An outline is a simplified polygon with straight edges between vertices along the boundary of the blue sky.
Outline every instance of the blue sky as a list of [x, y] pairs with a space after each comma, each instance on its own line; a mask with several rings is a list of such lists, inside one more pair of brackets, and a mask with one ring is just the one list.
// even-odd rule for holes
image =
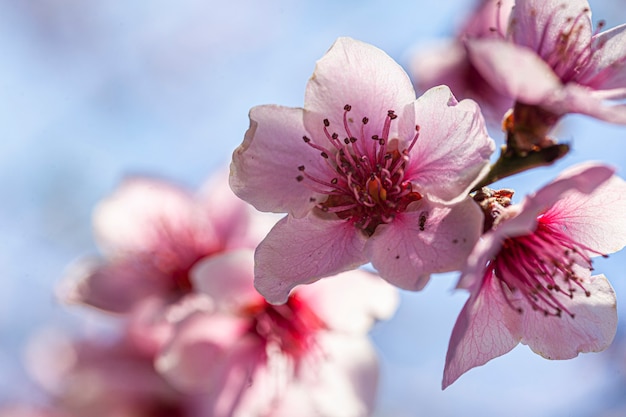
[[[143, 173], [165, 177], [192, 187], [198, 186], [213, 172], [227, 164], [232, 150], [239, 144], [248, 125], [247, 111], [254, 105], [270, 103], [301, 106], [305, 85], [316, 62], [338, 36], [350, 36], [377, 45], [405, 65], [412, 47], [449, 34], [473, 2], [460, 0], [442, 2], [365, 0], [334, 1], [232, 0], [226, 3], [213, 0], [147, 1], [106, 0], [91, 3], [80, 0], [0, 1], [0, 133], [0, 188], [4, 196], [0, 209], [0, 362], [0, 401], [31, 398], [32, 388], [20, 363], [23, 350], [33, 332], [45, 326], [77, 329], [99, 319], [92, 312], [58, 305], [53, 292], [67, 264], [81, 255], [95, 252], [90, 226], [91, 209], [128, 173]], [[381, 355], [382, 379], [377, 416], [455, 415], [560, 416], [583, 415], [604, 409], [615, 386], [624, 391], [624, 375], [608, 363], [609, 353], [585, 355], [565, 363], [546, 361], [522, 346], [482, 367], [469, 372], [443, 393], [440, 384], [448, 337], [466, 295], [452, 292], [455, 274], [436, 276], [423, 293], [402, 295], [402, 305], [395, 318], [374, 328], [373, 336]], [[574, 116], [568, 117], [559, 134], [574, 145], [571, 155], [554, 167], [523, 174], [501, 185], [515, 188], [519, 197], [548, 181], [564, 167], [583, 160], [603, 160], [615, 165], [624, 176], [626, 129]], [[626, 256], [619, 254], [599, 263], [597, 269], [613, 279], [620, 304], [626, 295], [623, 273]], [[616, 3], [591, 2], [595, 17], [605, 17], [609, 28], [626, 20]]]

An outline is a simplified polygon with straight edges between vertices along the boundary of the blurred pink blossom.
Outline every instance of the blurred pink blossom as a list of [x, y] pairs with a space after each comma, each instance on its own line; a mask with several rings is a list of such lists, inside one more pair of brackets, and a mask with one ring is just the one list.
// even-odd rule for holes
[[372, 410], [377, 385], [378, 369], [375, 353], [365, 334], [376, 320], [390, 318], [396, 309], [397, 295], [395, 289], [377, 277], [364, 271], [351, 271], [341, 276], [296, 289], [284, 305], [270, 305], [253, 287], [254, 262], [252, 250], [241, 249], [203, 260], [193, 268], [191, 274], [194, 285], [207, 299], [206, 308], [190, 309], [179, 318], [172, 337], [156, 361], [157, 368], [171, 383], [182, 391], [202, 394], [204, 408], [214, 417], [247, 416], [320, 416], [333, 417], [368, 416]]
[[410, 64], [411, 74], [417, 89], [423, 91], [438, 85], [448, 85], [456, 97], [474, 99], [479, 104], [486, 119], [490, 124], [499, 127], [505, 114], [513, 106], [513, 99], [494, 89], [476, 68], [469, 58], [465, 43], [466, 39], [504, 38], [514, 0], [480, 0], [477, 6], [467, 18], [454, 39], [449, 39], [433, 44], [429, 47], [419, 50], [412, 56]]
[[470, 297], [459, 316], [450, 340], [443, 380], [444, 389], [468, 370], [510, 351], [520, 342], [526, 344], [535, 352], [548, 359], [568, 359], [577, 356], [579, 352], [601, 351], [608, 347], [615, 335], [617, 320], [615, 293], [604, 275], [591, 276], [592, 257], [619, 251], [626, 243], [626, 222], [623, 215], [626, 209], [626, 182], [613, 175], [613, 170], [603, 165], [584, 164], [568, 169], [557, 179], [526, 199], [519, 206], [511, 205], [503, 209], [493, 228], [479, 242], [469, 258], [457, 287], [470, 290]]
[[432, 89], [416, 100], [412, 85], [403, 69], [380, 49], [349, 38], [339, 38], [318, 64], [306, 88], [304, 108], [290, 108], [273, 105], [255, 107], [250, 112], [250, 127], [241, 146], [234, 152], [231, 167], [231, 186], [236, 194], [262, 211], [289, 213], [270, 232], [256, 250], [255, 287], [272, 303], [286, 303], [291, 288], [371, 262], [384, 279], [402, 288], [414, 290], [423, 288], [431, 273], [449, 271], [460, 267], [480, 233], [481, 213], [466, 194], [487, 167], [495, 145], [486, 132], [483, 118], [475, 102], [466, 100], [458, 102], [445, 85]]
[[160, 180], [143, 177], [134, 177], [124, 180], [117, 190], [97, 206], [94, 215], [94, 230], [96, 239], [104, 258], [83, 259], [71, 268], [61, 290], [66, 301], [88, 304], [107, 311], [126, 313], [136, 308], [146, 300], [152, 298], [164, 304], [169, 304], [194, 291], [188, 274], [194, 264], [200, 260], [230, 250], [245, 247], [254, 248], [272, 223], [233, 195], [224, 175], [210, 181], [197, 196], [176, 185]]
[[586, 0], [549, 1], [537, 0], [517, 0], [511, 16], [506, 39], [477, 39], [467, 42], [472, 62], [487, 81], [501, 92], [526, 105], [535, 105], [558, 117], [568, 113], [582, 113], [610, 122], [626, 124], [626, 108], [623, 104], [607, 105], [607, 100], [626, 99], [626, 24], [601, 33], [602, 22], [595, 31], [592, 27], [590, 6]]

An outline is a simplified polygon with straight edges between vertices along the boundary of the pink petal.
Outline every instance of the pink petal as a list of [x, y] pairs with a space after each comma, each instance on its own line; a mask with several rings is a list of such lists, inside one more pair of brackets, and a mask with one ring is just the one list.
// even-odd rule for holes
[[[170, 238], [172, 234], [183, 233], [194, 229], [195, 209], [191, 195], [182, 189], [168, 183], [154, 179], [137, 177], [126, 179], [111, 196], [99, 203], [94, 212], [94, 231], [100, 248], [109, 256], [113, 256], [130, 252], [149, 252], [158, 251], [162, 244], [162, 239]], [[205, 236], [214, 238], [212, 230], [208, 229], [211, 225], [206, 225]]]
[[457, 98], [468, 98], [476, 101], [480, 106], [483, 115], [490, 126], [500, 129], [502, 119], [507, 110], [513, 106], [513, 100], [495, 90], [479, 73], [470, 62], [465, 45], [459, 41], [450, 41], [446, 42], [440, 42], [414, 56], [411, 61], [411, 71], [418, 90], [424, 91], [432, 87], [440, 85], [447, 85]]
[[419, 190], [423, 190], [431, 197], [448, 201], [458, 197], [463, 198], [483, 171], [488, 169], [489, 159], [495, 148], [493, 140], [488, 136], [483, 118], [476, 103], [470, 100], [456, 101], [448, 86], [439, 86], [429, 90], [415, 102], [414, 107], [416, 123], [420, 126], [419, 138], [410, 155], [411, 161], [406, 175], [413, 178]]
[[286, 302], [291, 289], [298, 285], [312, 283], [321, 278], [354, 268], [368, 262], [363, 252], [366, 237], [348, 221], [339, 220], [321, 219], [310, 213], [306, 218], [298, 219], [288, 216], [279, 221], [257, 248], [255, 255], [255, 287], [271, 303], [280, 304]]
[[465, 38], [504, 37], [507, 28], [512, 9], [514, 5], [514, 0], [503, 0], [499, 1], [487, 0], [481, 0], [476, 8], [468, 18], [458, 37]]
[[607, 89], [622, 88], [626, 86], [626, 52], [624, 45], [626, 42], [626, 23], [592, 37], [592, 47], [594, 51], [586, 71], [577, 78], [579, 82], [585, 85], [591, 86], [596, 89]]
[[584, 284], [586, 289], [591, 292], [591, 296], [587, 297], [579, 293], [571, 299], [563, 297], [563, 302], [571, 313], [575, 314], [574, 319], [565, 313], [560, 317], [546, 317], [540, 312], [527, 308], [522, 316], [523, 336], [522, 343], [526, 344], [535, 352], [548, 359], [569, 359], [575, 357], [581, 352], [597, 352], [606, 349], [611, 343], [615, 335], [617, 324], [616, 300], [614, 292], [606, 278], [602, 275], [592, 277]]
[[108, 263], [92, 259], [84, 259], [73, 265], [67, 273], [60, 287], [60, 296], [65, 302], [86, 304], [106, 311], [118, 313], [125, 313], [132, 309], [135, 305], [145, 299], [153, 296], [160, 297], [166, 296], [171, 288], [168, 284], [170, 280], [157, 271], [134, 260], [121, 260], [116, 262]]
[[486, 266], [488, 261], [494, 257], [501, 249], [501, 245], [506, 236], [490, 232], [482, 236], [476, 243], [472, 251], [468, 257], [456, 287], [458, 289], [466, 289], [473, 293], [477, 293], [482, 285]]
[[501, 223], [495, 232], [502, 237], [513, 237], [527, 234], [535, 229], [537, 216], [547, 211], [568, 193], [577, 191], [584, 194], [590, 194], [601, 184], [609, 179], [613, 174], [614, 170], [607, 166], [596, 164], [580, 164], [564, 171], [559, 177], [536, 192], [527, 196], [519, 207], [511, 209], [520, 212], [512, 218]]
[[290, 108], [272, 105], [253, 107], [250, 111], [250, 127], [246, 133], [243, 143], [234, 151], [231, 166], [230, 186], [236, 195], [255, 206], [259, 211], [280, 212], [288, 212], [298, 217], [302, 217], [313, 207], [316, 194], [302, 182], [295, 179], [303, 173], [297, 169], [303, 165], [313, 173], [323, 171], [320, 167], [323, 160], [316, 151], [305, 143], [302, 138], [306, 133], [302, 119], [302, 109]]
[[128, 318], [124, 331], [126, 338], [131, 342], [135, 349], [143, 353], [146, 357], [153, 358], [156, 354], [171, 338], [174, 328], [173, 324], [168, 319], [168, 311], [172, 306], [171, 301], [155, 297], [144, 299], [133, 308], [126, 317]]
[[226, 169], [212, 177], [204, 184], [197, 196], [198, 206], [210, 221], [221, 243], [224, 250], [243, 248], [255, 248], [278, 219], [274, 215], [261, 213], [235, 195], [229, 185], [229, 173]]
[[[325, 137], [323, 130], [323, 119], [328, 119], [330, 123], [329, 129], [338, 133], [342, 139], [346, 135], [343, 122], [344, 106], [348, 104], [353, 106], [349, 114], [356, 134], [360, 133], [362, 118], [367, 117], [369, 122], [364, 128], [364, 137], [368, 138], [375, 134], [380, 135], [389, 109], [400, 113], [403, 107], [415, 100], [415, 91], [405, 71], [383, 51], [371, 45], [349, 38], [338, 38], [324, 56], [318, 61], [312, 77], [307, 85], [304, 102], [305, 114], [305, 123], [312, 140]], [[396, 124], [392, 123], [391, 137], [397, 137]], [[409, 125], [415, 126], [410, 120]]]
[[422, 289], [428, 281], [431, 273], [452, 271], [461, 268], [479, 237], [482, 229], [482, 213], [476, 204], [469, 197], [454, 205], [444, 205], [431, 202], [425, 199], [410, 206], [411, 210], [397, 216], [392, 223], [379, 226], [367, 245], [367, 250], [373, 265], [384, 279], [401, 288], [414, 291]]
[[[238, 367], [249, 369], [250, 373], [263, 357], [262, 350], [262, 345], [253, 339], [244, 338], [250, 324], [247, 320], [221, 315], [211, 315], [199, 313], [191, 316], [181, 323], [171, 342], [156, 359], [155, 367], [169, 382], [182, 391], [193, 392], [209, 392], [218, 390], [231, 372], [235, 372]], [[243, 387], [248, 382], [245, 378], [239, 382]]]
[[[468, 88], [464, 75], [468, 66], [466, 49], [459, 41], [446, 39], [432, 44], [425, 48], [420, 49], [418, 53], [411, 58], [410, 65], [410, 72], [413, 76], [418, 90], [425, 91], [432, 87], [440, 85], [448, 85], [454, 93], [460, 97], [465, 97], [464, 93]], [[444, 49], [446, 53], [441, 53]]]
[[558, 200], [551, 208], [547, 210], [543, 217], [545, 221], [563, 228], [575, 240], [582, 243], [596, 251], [605, 254], [613, 253], [623, 248], [626, 244], [626, 220], [623, 215], [626, 211], [626, 184], [620, 177], [613, 176], [603, 183], [595, 185], [595, 189], [590, 195], [583, 195], [579, 192], [570, 192]]
[[622, 104], [611, 104], [606, 100], [605, 95], [608, 91], [604, 90], [596, 91], [588, 87], [577, 85], [579, 84], [570, 83], [557, 95], [545, 101], [543, 107], [552, 111], [558, 114], [573, 113], [583, 114], [612, 123], [626, 124], [626, 105]]
[[577, 25], [571, 38], [577, 42], [570, 44], [569, 48], [574, 47], [571, 56], [578, 56], [585, 48], [589, 48], [589, 41], [592, 35], [591, 14], [589, 3], [585, 0], [549, 1], [537, 0], [517, 0], [513, 9], [509, 29], [512, 38], [516, 44], [530, 48], [547, 60], [556, 59], [555, 51], [563, 47], [558, 43], [562, 41], [561, 34], [569, 32], [573, 24]]
[[268, 415], [275, 417], [312, 416], [337, 417], [361, 417], [370, 416], [373, 410], [377, 391], [379, 374], [376, 353], [372, 346], [366, 338], [351, 337], [338, 334], [326, 334], [319, 337], [320, 347], [324, 353], [324, 361], [319, 361], [314, 358], [307, 362], [297, 380], [288, 385], [276, 407]]
[[245, 389], [236, 401], [231, 401], [230, 414], [212, 412], [211, 416], [260, 416], [283, 417], [306, 416], [343, 417], [365, 417], [371, 414], [376, 393], [378, 378], [378, 369], [375, 352], [367, 338], [330, 333], [321, 333], [316, 339], [319, 350], [306, 357], [299, 363], [297, 372], [291, 377], [287, 377], [284, 372], [292, 368], [286, 358], [270, 354], [266, 366], [258, 367], [255, 372], [249, 379]]
[[207, 295], [212, 299], [220, 309], [232, 311], [236, 311], [239, 306], [252, 304], [262, 296], [253, 287], [254, 271], [254, 251], [250, 249], [242, 249], [233, 251], [203, 259], [196, 264], [190, 273], [194, 289]]
[[376, 321], [389, 319], [395, 313], [399, 300], [397, 290], [374, 274], [361, 270], [355, 270], [342, 273], [331, 279], [323, 279], [311, 285], [303, 286], [296, 289], [299, 298], [305, 301], [322, 321], [333, 331], [346, 332], [354, 334], [366, 334]]
[[503, 296], [499, 282], [494, 276], [489, 276], [485, 281], [476, 295], [472, 295], [465, 305], [458, 318], [452, 333], [447, 353], [442, 386], [442, 390], [450, 385], [463, 374], [472, 368], [483, 365], [493, 358], [503, 355], [513, 349], [518, 343], [520, 339], [520, 334], [518, 313], [509, 306]]
[[561, 86], [560, 80], [549, 66], [534, 52], [527, 48], [496, 39], [485, 39], [481, 40], [469, 40], [467, 45], [471, 61], [479, 71], [496, 90], [526, 104], [541, 104], [552, 95], [557, 94]]

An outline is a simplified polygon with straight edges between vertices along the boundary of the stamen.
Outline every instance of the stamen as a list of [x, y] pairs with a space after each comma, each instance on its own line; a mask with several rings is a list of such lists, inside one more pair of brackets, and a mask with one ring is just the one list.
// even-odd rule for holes
[[419, 136], [419, 126], [416, 126], [416, 133], [406, 149], [394, 149], [393, 143], [403, 143], [398, 139], [389, 138], [392, 121], [398, 117], [392, 109], [388, 111], [378, 134], [371, 135], [372, 140], [371, 145], [365, 141], [365, 125], [371, 124], [368, 116], [362, 116], [358, 136], [354, 136], [353, 121], [347, 113], [353, 110], [351, 105], [347, 104], [343, 107], [343, 132], [330, 132], [330, 119], [323, 119], [322, 132], [332, 146], [328, 148], [312, 142], [308, 137], [302, 137], [305, 143], [315, 149], [324, 160], [327, 168], [314, 174], [308, 172], [303, 165], [297, 167], [301, 174], [295, 179], [299, 181], [308, 180], [307, 184], [315, 191], [328, 196], [325, 200], [319, 199], [316, 207], [326, 213], [334, 213], [338, 218], [347, 220], [370, 237], [378, 225], [391, 222], [399, 212], [404, 211], [411, 202], [419, 200], [423, 197], [416, 191], [406, 173], [410, 160], [410, 154]]
[[513, 305], [508, 292], [520, 291], [526, 301], [534, 311], [542, 311], [545, 316], [561, 317], [563, 313], [575, 318], [574, 314], [565, 304], [566, 300], [575, 297], [579, 292], [588, 297], [592, 294], [585, 287], [583, 279], [576, 274], [576, 268], [592, 269], [590, 255], [599, 253], [573, 240], [559, 229], [548, 224], [540, 216], [537, 228], [532, 234], [508, 239], [504, 242], [501, 251], [487, 266], [485, 280], [492, 276], [500, 280], [504, 297], [510, 306], [519, 311], [524, 310]]

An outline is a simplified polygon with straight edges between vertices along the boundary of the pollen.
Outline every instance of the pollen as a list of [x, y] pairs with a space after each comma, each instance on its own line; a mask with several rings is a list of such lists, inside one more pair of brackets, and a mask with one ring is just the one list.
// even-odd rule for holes
[[308, 180], [307, 185], [316, 192], [328, 196], [317, 204], [317, 208], [324, 213], [331, 213], [340, 218], [351, 222], [366, 235], [371, 236], [378, 225], [392, 222], [398, 213], [405, 211], [410, 203], [421, 199], [422, 195], [416, 190], [408, 172], [411, 150], [419, 138], [419, 125], [415, 129], [415, 134], [406, 148], [399, 149], [401, 141], [396, 138], [390, 138], [392, 124], [398, 117], [394, 110], [388, 110], [380, 130], [375, 134], [366, 136], [366, 125], [371, 129], [371, 119], [367, 115], [359, 119], [348, 116], [354, 107], [347, 103], [343, 108], [343, 125], [335, 130], [328, 118], [324, 119], [321, 127], [323, 134], [321, 142], [315, 142], [304, 135], [305, 144], [316, 150], [324, 160], [325, 172], [314, 175], [306, 171], [305, 166], [299, 166], [298, 181]]

